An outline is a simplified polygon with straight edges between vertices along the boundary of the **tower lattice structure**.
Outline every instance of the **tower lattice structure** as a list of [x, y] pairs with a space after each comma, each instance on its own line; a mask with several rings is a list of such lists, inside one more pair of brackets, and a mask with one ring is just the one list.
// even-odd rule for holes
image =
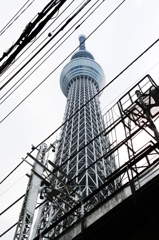
[[[85, 43], [85, 36], [81, 35], [79, 38], [80, 43], [78, 51], [73, 54], [69, 63], [64, 68], [61, 73], [60, 80], [61, 89], [67, 100], [64, 116], [64, 121], [65, 123], [62, 128], [57, 151], [54, 163], [55, 168], [53, 170], [54, 174], [57, 174], [58, 179], [51, 178], [51, 182], [54, 187], [61, 190], [63, 186], [62, 186], [61, 182], [75, 189], [74, 187], [78, 188], [76, 191], [83, 199], [104, 183], [106, 177], [112, 173], [116, 169], [114, 155], [110, 155], [106, 158], [102, 157], [110, 150], [110, 145], [108, 137], [104, 136], [103, 132], [104, 128], [104, 124], [100, 107], [100, 104], [98, 92], [102, 89], [105, 84], [105, 76], [103, 71], [99, 64], [95, 61], [93, 56], [90, 52], [86, 50]], [[62, 217], [66, 213], [67, 213], [75, 201], [76, 194], [72, 194], [69, 203], [63, 198], [53, 196], [51, 200], [47, 198], [45, 204], [41, 207], [38, 222], [37, 234], [38, 234]], [[46, 236], [52, 239], [60, 233], [68, 226], [70, 226], [76, 219], [76, 215], [75, 217], [64, 220], [47, 234]], [[99, 195], [94, 198], [93, 202], [90, 203], [92, 206], [101, 201], [101, 199], [106, 198], [114, 189], [114, 185], [110, 184], [109, 186], [101, 191]], [[61, 170], [56, 172], [56, 168]]]

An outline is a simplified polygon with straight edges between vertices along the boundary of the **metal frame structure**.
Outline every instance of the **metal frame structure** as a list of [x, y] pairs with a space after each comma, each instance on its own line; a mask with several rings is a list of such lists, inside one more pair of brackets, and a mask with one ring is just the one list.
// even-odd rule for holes
[[[23, 202], [21, 211], [19, 217], [18, 223], [16, 229], [14, 237], [14, 240], [24, 240], [29, 238], [31, 228], [33, 221], [33, 219], [37, 202], [37, 198], [39, 193], [39, 188], [41, 184], [41, 179], [34, 174], [32, 173], [29, 177], [29, 181], [27, 187], [27, 188]], [[44, 167], [43, 167], [46, 163], [46, 157], [47, 145], [44, 143], [43, 143], [38, 151], [37, 158], [38, 162], [34, 162], [33, 169], [34, 171], [38, 172], [39, 175], [42, 175], [44, 170]]]

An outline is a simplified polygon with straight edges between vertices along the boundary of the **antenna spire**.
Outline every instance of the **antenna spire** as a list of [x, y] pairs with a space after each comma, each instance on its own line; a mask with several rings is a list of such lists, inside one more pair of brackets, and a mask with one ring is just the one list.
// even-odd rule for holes
[[79, 46], [80, 50], [85, 50], [86, 49], [85, 44], [85, 39], [86, 39], [85, 35], [81, 35], [79, 36], [80, 48]]

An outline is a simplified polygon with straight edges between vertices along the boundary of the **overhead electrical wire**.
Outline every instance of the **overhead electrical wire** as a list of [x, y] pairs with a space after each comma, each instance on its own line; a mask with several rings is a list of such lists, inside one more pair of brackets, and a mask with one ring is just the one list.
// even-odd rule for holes
[[[22, 70], [24, 66], [25, 66], [40, 52], [41, 52], [44, 47], [46, 47], [49, 42], [51, 42], [52, 39], [56, 36], [62, 31], [63, 31], [63, 30], [74, 18], [78, 13], [82, 11], [85, 6], [89, 3], [90, 3], [91, 0], [87, 0], [82, 6], [83, 7], [80, 7], [78, 11], [74, 14], [73, 15], [73, 16], [69, 18], [61, 28], [51, 37], [50, 38], [37, 52], [32, 56], [34, 57], [30, 57], [32, 58], [28, 60], [30, 61], [26, 61], [28, 62], [24, 64], [24, 65], [18, 72]], [[12, 79], [9, 79], [8, 81], [3, 84], [0, 88], [1, 91]]]
[[[9, 67], [16, 57], [30, 41], [34, 39], [37, 35], [44, 27], [47, 23], [53, 16], [54, 14], [58, 12], [58, 11], [66, 1], [67, 0], [57, 1], [53, 0], [55, 1], [50, 1], [41, 12], [37, 15], [36, 19], [32, 22], [29, 22], [20, 36], [13, 46], [6, 51], [8, 52], [5, 52], [0, 60], [9, 55], [10, 55], [7, 60], [3, 62], [3, 63], [0, 67], [0, 74], [2, 73]], [[4, 86], [0, 87], [3, 88], [3, 87]]]
[[[66, 2], [66, 0], [62, 1], [59, 1], [59, 2], [54, 0], [55, 1], [50, 1], [43, 9], [40, 13], [39, 12], [35, 18], [35, 20], [28, 23], [20, 36], [13, 46], [9, 48], [5, 53], [4, 51], [2, 58], [0, 58], [0, 62], [4, 58], [10, 54], [11, 54], [8, 58], [0, 67], [0, 73], [2, 74], [11, 64], [15, 58], [22, 50], [32, 39], [36, 37], [36, 36], [42, 29], [55, 13], [58, 12], [59, 8]], [[51, 13], [48, 12], [52, 9]], [[52, 10], [53, 6], [55, 8]], [[14, 48], [16, 50], [13, 52]], [[35, 25], [39, 24], [38, 25], [38, 26]], [[48, 14], [47, 16], [45, 15]]]
[[[69, 4], [60, 14], [59, 13], [57, 17], [56, 15], [56, 18], [48, 25], [46, 29], [39, 34], [35, 39], [35, 41], [32, 41], [30, 45], [15, 59], [14, 63], [18, 61], [16, 60], [19, 60], [28, 49], [43, 35], [55, 21], [68, 9], [74, 1], [74, 0], [71, 1], [73, 2], [69, 3]], [[13, 71], [17, 69], [32, 53], [48, 38], [48, 36], [43, 40], [42, 41], [38, 46], [35, 46], [37, 47], [33, 50], [31, 50], [33, 51], [15, 67], [5, 78], [0, 81], [0, 83], [1, 83], [6, 80], [7, 77], [13, 73]], [[75, 8], [73, 12], [71, 14], [78, 8], [79, 7]], [[63, 23], [65, 19], [66, 20], [69, 16], [63, 20]], [[85, 1], [86, 0], [83, 0], [83, 1], [80, 5]], [[56, 26], [55, 31], [57, 28]], [[61, 23], [62, 25], [62, 22]]]
[[24, 175], [18, 179], [15, 183], [11, 183], [13, 184], [7, 188], [4, 192], [0, 194], [0, 198], [1, 197], [14, 186], [26, 176], [26, 174]]
[[[74, 23], [72, 27], [59, 39], [58, 40], [37, 62], [26, 72], [25, 73], [12, 87], [0, 98], [0, 100], [2, 100], [0, 104], [1, 104], [9, 97], [29, 78], [42, 64], [63, 44], [72, 34], [76, 31], [78, 27], [82, 25], [94, 12], [103, 2], [101, 2], [81, 23], [77, 26], [75, 28], [60, 44], [44, 59], [29, 75], [7, 96], [5, 95], [8, 93], [12, 90], [12, 88], [16, 86], [21, 80], [22, 79], [26, 76], [26, 74], [30, 72], [30, 70], [38, 64], [40, 60], [42, 60], [49, 51], [51, 51], [53, 47], [55, 47], [57, 43], [59, 43], [66, 34], [69, 33], [69, 32], [86, 14], [87, 13], [93, 8], [91, 7], [75, 24]], [[99, 0], [93, 5], [94, 6]], [[4, 98], [3, 100], [1, 99]]]
[[7, 211], [19, 201], [26, 195], [24, 194], [20, 197], [9, 206], [4, 210], [0, 213], [1, 216], [3, 214]]
[[[32, 0], [32, 1], [30, 4], [29, 1], [30, 3], [30, 0], [28, 0], [18, 11], [9, 21], [0, 31], [0, 37], [3, 33], [4, 35], [4, 33], [8, 28], [9, 30], [9, 26], [10, 28], [12, 24], [26, 11], [31, 5], [35, 0]], [[28, 3], [29, 3], [29, 4], [30, 5], [26, 6]], [[26, 7], [25, 8], [25, 9], [22, 8]]]
[[14, 172], [18, 167], [19, 169], [19, 166], [25, 161], [23, 160], [9, 173], [0, 183], [1, 184]]
[[[25, 72], [23, 76], [6, 92], [5, 93], [0, 99], [1, 100], [11, 91], [13, 87], [14, 87], [22, 80], [25, 75], [26, 77], [27, 72], [28, 74], [30, 70], [32, 70], [33, 67], [36, 66], [37, 62], [38, 64], [40, 59], [41, 60], [44, 56], [45, 57], [48, 52], [59, 42], [59, 40], [46, 52], [45, 52], [43, 56], [39, 59], [38, 60], [32, 67], [31, 65], [31, 68]], [[39, 51], [33, 56], [34, 57], [30, 59], [12, 76], [8, 81], [11, 81], [25, 66], [30, 63], [31, 59], [33, 59], [39, 52]], [[33, 52], [32, 50], [32, 53], [41, 45], [40, 43]], [[57, 29], [63, 22], [59, 24], [56, 28]], [[43, 47], [42, 45], [41, 50], [43, 50], [44, 46]], [[81, 5], [82, 4], [80, 4], [76, 9]], [[50, 41], [50, 39], [48, 43], [46, 43], [47, 45]], [[5, 101], [5, 100], [0, 103], [1, 104], [3, 104], [1, 103]], [[75, 11], [76, 10], [74, 10], [71, 14]], [[67, 18], [69, 17], [65, 18], [65, 21]], [[100, 0], [96, 1], [98, 2]], [[63, 37], [65, 35], [64, 33]], [[62, 37], [61, 38], [62, 40]], [[28, 56], [27, 57], [28, 59]]]

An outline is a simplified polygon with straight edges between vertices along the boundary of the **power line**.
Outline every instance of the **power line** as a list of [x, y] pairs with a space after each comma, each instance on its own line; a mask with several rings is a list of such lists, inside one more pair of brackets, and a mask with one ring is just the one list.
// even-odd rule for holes
[[20, 180], [19, 178], [14, 184], [13, 182], [11, 186], [7, 188], [8, 189], [4, 191], [0, 196], [1, 197], [2, 196], [14, 186], [21, 180], [26, 176], [26, 174], [24, 175], [21, 177], [20, 176]]
[[3, 214], [7, 211], [19, 201], [26, 195], [24, 194], [20, 197], [9, 206], [4, 210], [0, 213], [1, 216]]
[[[31, 65], [31, 68], [26, 72], [24, 74], [9, 90], [0, 98], [0, 100], [8, 93], [12, 90], [12, 88], [16, 86], [29, 71], [32, 70], [33, 67], [36, 66], [37, 62], [38, 64], [40, 59], [41, 60], [44, 56], [45, 57], [48, 52], [58, 43], [59, 43], [59, 42], [62, 38], [61, 36], [60, 40], [59, 40], [52, 46], [51, 47], [45, 54], [44, 52], [44, 55], [39, 59], [38, 60], [32, 67]], [[8, 79], [9, 83], [20, 71], [22, 71], [25, 66], [35, 57], [36, 57], [36, 56], [46, 45], [50, 43], [50, 40], [48, 40], [48, 42], [44, 45], [42, 46], [38, 52], [36, 52], [34, 56], [31, 56], [33, 57], [29, 59], [10, 79]], [[55, 30], [58, 29], [59, 25], [60, 27], [61, 25], [64, 21], [68, 19], [69, 16], [67, 17], [57, 26]], [[39, 44], [32, 52], [33, 53], [43, 42]], [[76, 8], [77, 10], [81, 4]], [[52, 39], [51, 37], [51, 40], [55, 37], [54, 35]], [[63, 36], [64, 37], [66, 34], [63, 35]], [[75, 10], [71, 13], [72, 14]], [[26, 58], [24, 59], [25, 61], [26, 59]], [[29, 56], [26, 57], [28, 58]]]
[[10, 27], [11, 27], [12, 24], [26, 11], [31, 5], [35, 0], [31, 0], [33, 1], [24, 9], [23, 8], [27, 5], [30, 0], [28, 0], [18, 11], [9, 21], [0, 31], [0, 36]]
[[[55, 23], [58, 18], [69, 8], [74, 1], [75, 0], [72, 0], [72, 2], [59, 14], [58, 15], [53, 22], [51, 22], [43, 32], [40, 33], [42, 34], [38, 34], [40, 35], [36, 37], [35, 41], [32, 41], [30, 45], [15, 59], [14, 64], [19, 58], [20, 60], [21, 55], [22, 57], [24, 53], [39, 39], [48, 29], [53, 23]], [[16, 66], [4, 79], [0, 81], [1, 84], [10, 74], [11, 76], [11, 73], [19, 67], [31, 54], [30, 54], [26, 57], [25, 58], [25, 59]], [[45, 41], [48, 37], [48, 35], [32, 52], [32, 53]], [[86, 0], [83, 0], [83, 1], [80, 5], [85, 1]], [[65, 17], [65, 20], [69, 17], [69, 15], [66, 19]], [[61, 25], [63, 21], [64, 23], [64, 19], [61, 23]], [[57, 28], [56, 26], [55, 31]], [[76, 10], [78, 8], [77, 6]], [[72, 12], [73, 13], [75, 10]]]
[[9, 174], [0, 182], [1, 185], [14, 171], [25, 161], [23, 159]]
[[[75, 14], [73, 14], [73, 16], [69, 18], [61, 28], [50, 38], [50, 40], [46, 41], [48, 42], [44, 44], [33, 56], [32, 58], [31, 56], [31, 60], [30, 58], [28, 62], [27, 60], [27, 62], [18, 72], [22, 70], [37, 54], [42, 51], [44, 47], [46, 47], [49, 42], [51, 42], [52, 39], [56, 37], [60, 32], [64, 30], [64, 29], [76, 16], [77, 15], [82, 11], [84, 7], [86, 7], [87, 4], [90, 3], [91, 0], [87, 0], [86, 3], [83, 4]], [[4, 85], [0, 87], [0, 91], [1, 90], [13, 79], [9, 79]], [[28, 37], [28, 39], [26, 39], [27, 41], [31, 39], [32, 39], [33, 35], [32, 37], [32, 33], [31, 36]], [[52, 11], [55, 12], [56, 12], [56, 8], [57, 10], [59, 6], [58, 4], [58, 7], [55, 8], [55, 10]], [[41, 24], [44, 25], [44, 23]], [[35, 32], [34, 30], [33, 34]], [[41, 26], [40, 27], [41, 29]]]
[[[65, 34], [59, 39], [58, 40], [39, 60], [38, 58], [38, 62], [37, 62], [26, 72], [25, 73], [9, 90], [0, 98], [0, 100], [4, 98], [5, 96], [5, 98], [0, 104], [1, 104], [9, 97], [29, 78], [42, 64], [64, 43], [77, 29], [80, 26], [91, 16], [94, 12], [103, 2], [99, 3], [99, 5], [83, 20], [80, 24], [79, 22], [92, 8], [99, 0], [90, 8], [89, 9], [75, 24], [73, 24], [69, 30], [67, 30]], [[44, 59], [29, 75], [7, 96], [5, 95], [8, 93], [24, 78], [22, 77], [25, 77], [27, 73], [29, 73], [32, 68], [36, 66], [39, 62], [41, 60], [45, 57], [47, 53], [49, 53], [52, 48], [56, 46], [56, 44], [60, 42], [65, 35], [76, 25], [79, 24], [75, 28], [60, 44]]]
[[[5, 52], [0, 60], [1, 60], [15, 49], [15, 50], [8, 58], [0, 67], [0, 74], [12, 63], [15, 58], [22, 50], [32, 39], [36, 37], [36, 36], [42, 29], [52, 17], [62, 6], [66, 1], [67, 0], [59, 1], [59, 2], [54, 0], [52, 3], [52, 1], [47, 4], [43, 10], [38, 14], [36, 19], [32, 22], [29, 22], [28, 24], [19, 38], [13, 46], [6, 52]], [[2, 89], [7, 83], [0, 88]], [[49, 12], [53, 7], [53, 9], [49, 14]], [[39, 25], [36, 27], [37, 23]], [[45, 18], [44, 19], [44, 20], [41, 19]], [[48, 14], [47, 16], [45, 15]]]

